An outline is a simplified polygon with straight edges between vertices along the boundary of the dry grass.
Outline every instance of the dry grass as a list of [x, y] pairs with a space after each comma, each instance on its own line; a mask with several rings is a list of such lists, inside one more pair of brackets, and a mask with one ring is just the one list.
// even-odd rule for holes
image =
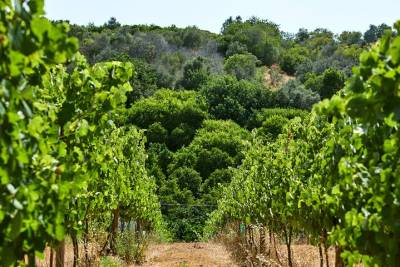
[[[100, 266], [100, 257], [97, 252], [101, 250], [99, 245], [95, 243], [91, 243], [88, 247], [90, 262], [91, 262], [91, 266]], [[67, 267], [72, 267], [74, 258], [73, 252], [73, 248], [72, 244], [67, 243], [65, 246], [64, 262], [64, 266]], [[44, 259], [37, 259], [36, 264], [39, 267], [49, 267], [50, 265], [50, 248], [46, 248], [44, 252]], [[85, 266], [84, 259], [85, 252], [84, 251], [83, 244], [79, 244], [79, 257], [80, 255], [79, 262], [79, 266]], [[53, 261], [53, 265], [54, 267], [55, 258]]]
[[[294, 266], [301, 267], [320, 267], [319, 256], [319, 252], [317, 247], [310, 245], [302, 244], [300, 245], [292, 245], [293, 252], [293, 256]], [[284, 258], [284, 262], [287, 262], [287, 251], [286, 246], [281, 245], [278, 250], [280, 255]], [[335, 256], [333, 248], [330, 248], [328, 253], [329, 257], [329, 266], [334, 266], [334, 262]]]
[[[143, 265], [129, 265], [132, 267], [136, 266], [151, 267], [208, 267], [263, 266], [287, 266], [287, 250], [285, 245], [281, 244], [277, 245], [278, 260], [271, 251], [268, 255], [268, 251], [273, 246], [267, 241], [267, 252], [263, 254], [258, 253], [254, 254], [248, 249], [239, 238], [234, 240], [225, 240], [224, 245], [212, 242], [206, 243], [182, 243], [160, 244], [151, 244], [146, 253], [146, 259]], [[314, 246], [305, 244], [296, 244], [292, 246], [293, 252], [293, 262], [295, 267], [319, 267], [319, 255], [318, 248]], [[73, 252], [72, 245], [67, 244], [65, 251], [65, 267], [71, 267], [73, 264]], [[37, 260], [37, 266], [42, 267], [49, 267], [50, 251], [46, 249], [45, 254], [45, 260]], [[334, 251], [331, 247], [329, 251], [330, 266], [334, 266]], [[91, 259], [95, 263], [91, 266], [100, 266], [100, 259], [98, 256]], [[81, 262], [80, 266], [86, 266], [83, 262], [83, 248], [81, 248], [80, 254], [81, 258]], [[91, 248], [92, 256], [98, 247], [92, 245]], [[222, 243], [222, 236], [220, 240]]]
[[[278, 239], [276, 236], [275, 240], [276, 244], [274, 244], [274, 237], [271, 241], [267, 232], [266, 236], [265, 245], [265, 250], [262, 254], [260, 251], [260, 239], [258, 227], [253, 228], [252, 239], [247, 235], [238, 235], [235, 231], [235, 226], [231, 225], [222, 233], [218, 236], [217, 240], [225, 245], [230, 252], [235, 261], [239, 262], [241, 266], [271, 266], [275, 267], [288, 266], [287, 248], [283, 241]], [[319, 249], [315, 246], [307, 244], [306, 239], [297, 239], [291, 247], [292, 251], [292, 258], [293, 266], [298, 267], [319, 267], [320, 265]], [[333, 248], [328, 249], [329, 266], [334, 266], [335, 262], [335, 252]], [[324, 259], [324, 266], [326, 266], [325, 257]]]
[[[232, 228], [228, 228], [225, 232], [218, 237], [214, 242], [200, 243], [175, 243], [167, 244], [151, 243], [146, 253], [146, 259], [142, 266], [147, 267], [209, 267], [262, 266], [269, 266], [274, 267], [283, 266], [287, 266], [287, 249], [282, 240], [276, 239], [276, 245], [271, 241], [267, 232], [266, 237], [265, 252], [260, 254], [259, 242], [260, 241], [258, 228], [254, 228], [252, 241], [249, 244], [249, 239], [244, 235], [238, 236]], [[306, 240], [302, 239], [298, 239], [292, 247], [293, 255], [293, 265], [296, 267], [320, 267], [319, 251], [317, 247], [307, 244]], [[100, 258], [98, 254], [100, 246], [94, 243], [90, 243], [89, 250], [93, 264], [92, 266], [100, 266]], [[73, 247], [68, 241], [65, 247], [65, 266], [69, 267], [73, 265]], [[50, 250], [46, 249], [45, 254], [45, 259], [37, 261], [37, 266], [42, 267], [49, 267]], [[329, 265], [334, 267], [334, 250], [329, 248]], [[81, 261], [80, 266], [86, 266], [84, 262], [84, 256], [83, 245], [80, 243], [80, 253]], [[132, 267], [140, 265], [128, 265], [121, 260], [117, 259], [121, 266], [128, 266]], [[277, 250], [277, 255], [276, 257], [274, 246]]]
[[199, 267], [199, 266], [206, 267], [233, 267], [238, 266], [230, 257], [229, 253], [223, 245], [209, 242], [210, 243], [182, 243], [160, 244], [151, 244], [147, 252], [147, 259], [142, 266], [147, 267]]

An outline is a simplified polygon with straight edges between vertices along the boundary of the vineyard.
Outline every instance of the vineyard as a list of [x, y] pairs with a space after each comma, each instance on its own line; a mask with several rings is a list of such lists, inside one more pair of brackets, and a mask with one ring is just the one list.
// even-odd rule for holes
[[[294, 39], [285, 39], [277, 24], [255, 18], [243, 22], [241, 18], [227, 19], [219, 36], [196, 28], [179, 29], [150, 26], [122, 26], [112, 19], [103, 26], [79, 26], [61, 21], [50, 21], [45, 16], [43, 0], [0, 0], [0, 266], [66, 266], [66, 251], [72, 255], [71, 266], [115, 266], [104, 262], [115, 256], [124, 264], [143, 264], [149, 242], [214, 240], [224, 244], [238, 262], [246, 266], [298, 266], [295, 253], [304, 247], [293, 248], [297, 243], [318, 252], [318, 266], [398, 266], [400, 262], [400, 57], [400, 21], [392, 27], [383, 25], [363, 37], [347, 31], [338, 38], [320, 29], [310, 33], [302, 29]], [[199, 248], [192, 258], [207, 250], [207, 261], [212, 262], [213, 249], [220, 249], [219, 244], [199, 243]], [[264, 37], [262, 45], [249, 37], [261, 32]], [[265, 88], [267, 75], [274, 88]], [[188, 245], [177, 243], [179, 249], [186, 252]], [[221, 261], [233, 264], [224, 253]], [[173, 244], [166, 254], [175, 253]]]
[[[12, 1], [0, 1], [1, 84], [0, 97], [0, 173], [1, 177], [0, 220], [1, 229], [0, 246], [1, 266], [13, 266], [17, 263], [34, 266], [36, 256], [43, 252], [46, 246], [52, 246], [56, 250], [57, 266], [63, 261], [63, 241], [66, 234], [73, 240], [75, 256], [74, 267], [79, 262], [77, 235], [82, 236], [85, 246], [89, 241], [89, 231], [95, 222], [99, 229], [111, 228], [103, 249], [115, 250], [116, 233], [119, 217], [125, 221], [136, 221], [137, 228], [162, 229], [161, 215], [153, 181], [148, 177], [144, 165], [145, 157], [143, 133], [135, 128], [119, 126], [118, 121], [126, 99], [126, 93], [132, 89], [128, 82], [133, 73], [133, 66], [127, 63], [111, 62], [89, 66], [84, 58], [77, 51], [78, 46], [76, 38], [67, 37], [68, 25], [54, 25], [43, 17], [43, 1]], [[90, 262], [90, 255], [85, 254], [86, 259]]]
[[[209, 222], [209, 233], [229, 223], [242, 222], [267, 228], [271, 235], [276, 235], [284, 239], [287, 246], [288, 266], [293, 266], [291, 244], [293, 237], [300, 234], [309, 236], [311, 242], [326, 249], [333, 245], [336, 250], [336, 266], [352, 266], [361, 262], [367, 266], [396, 266], [400, 262], [399, 227], [397, 219], [399, 215], [399, 148], [398, 111], [399, 103], [400, 37], [392, 37], [392, 32], [387, 32], [377, 45], [373, 46], [371, 50], [362, 54], [360, 66], [353, 70], [354, 74], [339, 94], [316, 105], [310, 115], [305, 119], [294, 118], [274, 142], [261, 143], [255, 139], [241, 166], [235, 172], [232, 181], [224, 190], [224, 196], [218, 203], [218, 209], [213, 213]], [[396, 23], [395, 28], [400, 32], [400, 23]], [[241, 225], [235, 225], [238, 232]], [[321, 255], [321, 267], [324, 260]]]

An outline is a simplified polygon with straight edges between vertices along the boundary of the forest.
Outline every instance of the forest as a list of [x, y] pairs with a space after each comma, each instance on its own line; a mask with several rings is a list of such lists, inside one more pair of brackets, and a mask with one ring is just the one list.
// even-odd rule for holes
[[[227, 242], [240, 242], [228, 237], [233, 234], [245, 244], [257, 231], [259, 247], [247, 243], [247, 250], [255, 250], [252, 266], [298, 266], [292, 261], [294, 240], [303, 240], [319, 249], [319, 266], [329, 266], [329, 248], [334, 250], [335, 266], [398, 266], [400, 259], [400, 144], [400, 21], [393, 25], [370, 25], [366, 32], [350, 31], [334, 33], [322, 27], [312, 30], [300, 28], [297, 33], [289, 33], [272, 21], [255, 17], [230, 17], [223, 23], [220, 33], [214, 33], [191, 26], [184, 28], [149, 25], [122, 25], [113, 16], [101, 26], [72, 24], [68, 21], [52, 21], [45, 17], [43, 0], [0, 0], [0, 266], [38, 266], [38, 260], [51, 253], [50, 266], [64, 266], [66, 247], [72, 246], [73, 266], [98, 266], [98, 256], [116, 255], [127, 263], [141, 263], [150, 238], [159, 242], [197, 242], [224, 236]], [[265, 254], [280, 264], [257, 263], [255, 254]], [[275, 242], [285, 245], [287, 256], [279, 258]], [[264, 245], [269, 236], [271, 247]]]

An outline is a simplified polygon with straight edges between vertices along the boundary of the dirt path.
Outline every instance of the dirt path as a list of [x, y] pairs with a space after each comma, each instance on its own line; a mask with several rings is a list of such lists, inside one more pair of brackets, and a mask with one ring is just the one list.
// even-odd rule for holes
[[150, 245], [147, 253], [146, 262], [141, 266], [148, 267], [214, 267], [233, 267], [237, 266], [232, 260], [227, 250], [221, 245], [213, 243], [173, 243], [169, 244], [158, 244]]

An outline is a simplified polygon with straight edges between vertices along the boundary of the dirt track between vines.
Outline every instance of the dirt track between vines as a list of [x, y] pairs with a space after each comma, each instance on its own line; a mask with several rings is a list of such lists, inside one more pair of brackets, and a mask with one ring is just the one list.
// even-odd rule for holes
[[237, 266], [231, 258], [228, 251], [222, 245], [213, 243], [173, 243], [169, 244], [154, 244], [150, 246], [146, 254], [146, 262], [140, 266], [148, 267], [214, 267], [233, 267]]

